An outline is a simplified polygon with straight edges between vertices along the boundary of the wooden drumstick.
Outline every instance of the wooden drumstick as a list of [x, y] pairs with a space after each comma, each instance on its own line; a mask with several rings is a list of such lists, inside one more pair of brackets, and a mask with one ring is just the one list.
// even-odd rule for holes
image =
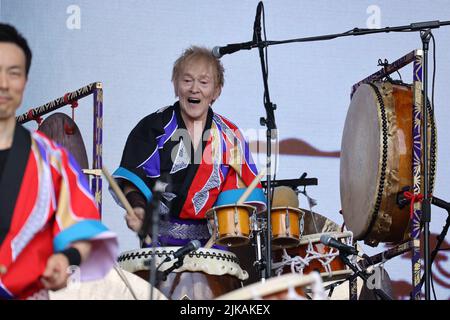
[[102, 171], [109, 184], [118, 198], [121, 203], [124, 207], [128, 214], [133, 215], [135, 215], [133, 208], [131, 206], [120, 188], [113, 177], [112, 177], [107, 169], [103, 165], [102, 170]]
[[204, 248], [209, 249], [212, 247], [215, 242], [216, 238], [215, 240], [215, 231], [214, 229], [213, 234], [205, 245]]
[[247, 189], [242, 195], [237, 202], [238, 205], [243, 204], [249, 196], [254, 189], [255, 189], [257, 185], [266, 173], [267, 172], [267, 168], [265, 166], [262, 171], [258, 174], [247, 188]]
[[[102, 171], [113, 191], [116, 195], [120, 202], [121, 202], [127, 213], [129, 215], [136, 217], [136, 215], [133, 209], [115, 180], [110, 174], [108, 170], [107, 170], [105, 166], [102, 166]], [[146, 244], [150, 244], [151, 240], [150, 236], [147, 235], [145, 239], [143, 240]]]

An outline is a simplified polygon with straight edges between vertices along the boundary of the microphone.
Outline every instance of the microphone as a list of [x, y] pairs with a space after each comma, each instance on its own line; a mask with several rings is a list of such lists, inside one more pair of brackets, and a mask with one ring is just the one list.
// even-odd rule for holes
[[335, 248], [339, 250], [340, 254], [355, 255], [359, 255], [357, 256], [363, 257], [363, 255], [357, 251], [354, 247], [347, 245], [339, 241], [328, 235], [325, 234], [320, 237], [320, 242], [330, 247], [331, 247]]
[[194, 251], [200, 248], [201, 244], [199, 240], [191, 240], [190, 242], [181, 248], [176, 251], [173, 255], [174, 259], [178, 259], [185, 256], [186, 255], [192, 251]]
[[249, 50], [257, 45], [255, 43], [254, 41], [250, 41], [248, 42], [239, 43], [233, 44], [229, 44], [223, 47], [221, 47], [217, 46], [212, 49], [212, 52], [213, 56], [219, 59], [224, 55], [227, 54], [231, 54], [238, 51], [243, 50]]
[[261, 15], [263, 4], [261, 0], [258, 4], [255, 17], [253, 29], [253, 40], [248, 42], [239, 43], [233, 44], [228, 44], [227, 46], [221, 47], [217, 46], [212, 49], [213, 56], [219, 59], [226, 54], [231, 54], [238, 51], [243, 50], [249, 50], [257, 46], [260, 41], [262, 41], [261, 34]]

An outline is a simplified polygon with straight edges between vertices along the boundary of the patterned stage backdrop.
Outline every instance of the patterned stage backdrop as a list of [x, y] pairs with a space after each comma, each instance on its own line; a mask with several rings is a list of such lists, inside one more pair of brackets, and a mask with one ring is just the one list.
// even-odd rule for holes
[[[172, 64], [185, 47], [195, 44], [211, 47], [251, 40], [257, 1], [224, 1], [180, 0], [164, 1], [132, 0], [44, 0], [0, 0], [0, 20], [14, 24], [28, 39], [34, 55], [25, 98], [19, 114], [92, 82], [101, 81], [104, 86], [104, 137], [103, 162], [111, 170], [118, 165], [127, 134], [143, 116], [175, 101], [172, 85], [170, 81]], [[318, 177], [319, 185], [307, 188], [308, 193], [319, 202], [314, 210], [338, 223], [342, 223], [339, 188], [339, 161], [342, 132], [351, 94], [352, 85], [379, 70], [378, 59], [393, 61], [416, 49], [422, 48], [419, 33], [391, 33], [344, 38], [321, 42], [288, 44], [269, 48], [269, 82], [271, 98], [278, 106], [275, 112], [280, 140], [277, 179], [296, 179], [307, 171], [309, 177]], [[287, 0], [283, 1], [267, 0], [264, 4], [268, 40], [278, 40], [344, 32], [355, 27], [370, 28], [404, 25], [414, 22], [435, 20], [450, 21], [450, 7], [446, 0], [411, 0], [407, 3], [385, 0], [311, 1]], [[266, 115], [263, 105], [263, 89], [258, 51], [240, 51], [222, 58], [226, 73], [224, 91], [214, 106], [215, 110], [236, 122], [251, 141], [253, 154], [260, 167], [265, 163], [265, 129], [259, 125], [259, 118]], [[450, 136], [446, 133], [450, 125], [450, 27], [444, 27], [433, 31], [437, 42], [435, 100], [435, 113], [438, 136], [438, 157], [435, 195], [450, 202]], [[103, 192], [103, 221], [119, 234], [122, 251], [138, 248], [138, 240], [126, 227], [123, 210], [116, 206], [108, 192]], [[386, 262], [385, 267], [395, 284], [397, 297], [406, 299], [410, 290], [411, 264], [407, 254]], [[450, 299], [450, 264], [448, 251], [440, 251], [433, 268], [434, 283], [438, 299]], [[92, 112], [89, 106], [77, 109], [76, 119], [89, 151], [92, 138]], [[432, 206], [432, 246], [445, 223], [447, 212]], [[412, 69], [410, 65], [401, 70], [402, 81], [412, 83]], [[375, 248], [362, 246], [369, 255], [378, 253], [387, 246], [381, 245]], [[305, 198], [300, 197], [301, 207], [307, 207]], [[442, 247], [449, 248], [448, 235]]]

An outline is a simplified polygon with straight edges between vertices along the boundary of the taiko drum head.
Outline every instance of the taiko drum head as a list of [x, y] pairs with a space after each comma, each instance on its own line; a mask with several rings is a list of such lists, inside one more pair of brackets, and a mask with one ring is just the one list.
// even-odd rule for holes
[[[419, 171], [413, 176], [413, 157], [420, 160], [418, 153], [413, 154], [413, 129], [419, 132], [420, 127], [414, 122], [413, 93], [413, 87], [406, 85], [393, 84], [389, 82], [377, 82], [361, 85], [356, 91], [351, 100], [346, 119], [342, 138], [340, 166], [340, 189], [342, 212], [346, 226], [353, 233], [356, 240], [364, 240], [367, 245], [376, 246], [379, 242], [396, 243], [409, 238], [409, 206], [400, 204], [397, 197], [408, 188], [412, 191], [415, 181], [424, 180]], [[429, 156], [430, 180], [430, 190], [433, 190], [436, 159], [436, 133], [432, 111], [428, 105], [429, 115], [428, 127], [429, 137], [428, 144], [430, 148]]]

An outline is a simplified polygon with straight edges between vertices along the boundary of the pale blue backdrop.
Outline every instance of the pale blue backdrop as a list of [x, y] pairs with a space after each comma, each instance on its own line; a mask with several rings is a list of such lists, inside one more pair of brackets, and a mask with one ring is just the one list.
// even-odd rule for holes
[[[26, 95], [20, 113], [95, 81], [101, 81], [104, 86], [104, 164], [111, 170], [118, 166], [127, 134], [143, 116], [176, 100], [170, 80], [172, 64], [184, 49], [193, 43], [210, 47], [251, 40], [253, 23], [257, 1], [181, 0], [162, 1], [136, 0], [40, 0], [0, 0], [0, 20], [15, 25], [27, 38], [34, 54]], [[421, 46], [418, 33], [394, 33], [343, 38], [331, 41], [283, 45], [269, 48], [269, 81], [271, 98], [278, 106], [276, 117], [281, 139], [295, 137], [304, 140], [322, 151], [339, 151], [351, 85], [377, 70], [377, 62], [380, 57], [392, 61]], [[450, 20], [450, 6], [447, 0], [374, 1], [359, 0], [337, 1], [287, 0], [283, 1], [267, 0], [264, 4], [268, 40], [278, 40], [342, 32], [356, 27], [371, 28], [402, 25], [427, 20]], [[215, 105], [215, 110], [233, 120], [244, 130], [260, 131], [260, 139], [265, 140], [264, 130], [259, 124], [259, 117], [266, 115], [262, 103], [263, 92], [258, 52], [253, 50], [239, 52], [222, 58], [226, 73], [226, 83], [221, 96]], [[434, 30], [437, 45], [436, 104], [435, 109], [438, 131], [438, 170], [435, 195], [450, 201], [449, 179], [450, 175], [450, 137], [446, 131], [450, 124], [450, 27]], [[304, 172], [319, 179], [319, 185], [308, 189], [311, 196], [318, 200], [316, 211], [339, 223], [344, 222], [338, 212], [340, 208], [339, 183], [339, 159], [298, 156], [281, 156], [277, 178], [297, 178]], [[106, 190], [103, 194], [103, 221], [118, 234], [122, 251], [139, 247], [136, 238], [126, 227], [122, 211], [114, 202]], [[82, 99], [76, 120], [82, 130], [90, 158], [92, 133], [91, 99]], [[385, 263], [392, 279], [410, 281], [411, 265], [406, 259], [397, 258]], [[432, 231], [439, 234], [446, 219], [446, 213], [433, 207]], [[450, 299], [449, 290], [436, 284], [438, 298]], [[402, 70], [403, 80], [411, 81], [411, 66]], [[450, 288], [450, 280], [437, 270], [434, 274]], [[379, 252], [382, 248], [364, 248], [369, 254]], [[443, 266], [448, 270], [450, 265], [446, 254]], [[256, 155], [262, 165], [265, 158]], [[302, 197], [302, 208], [307, 205]]]

